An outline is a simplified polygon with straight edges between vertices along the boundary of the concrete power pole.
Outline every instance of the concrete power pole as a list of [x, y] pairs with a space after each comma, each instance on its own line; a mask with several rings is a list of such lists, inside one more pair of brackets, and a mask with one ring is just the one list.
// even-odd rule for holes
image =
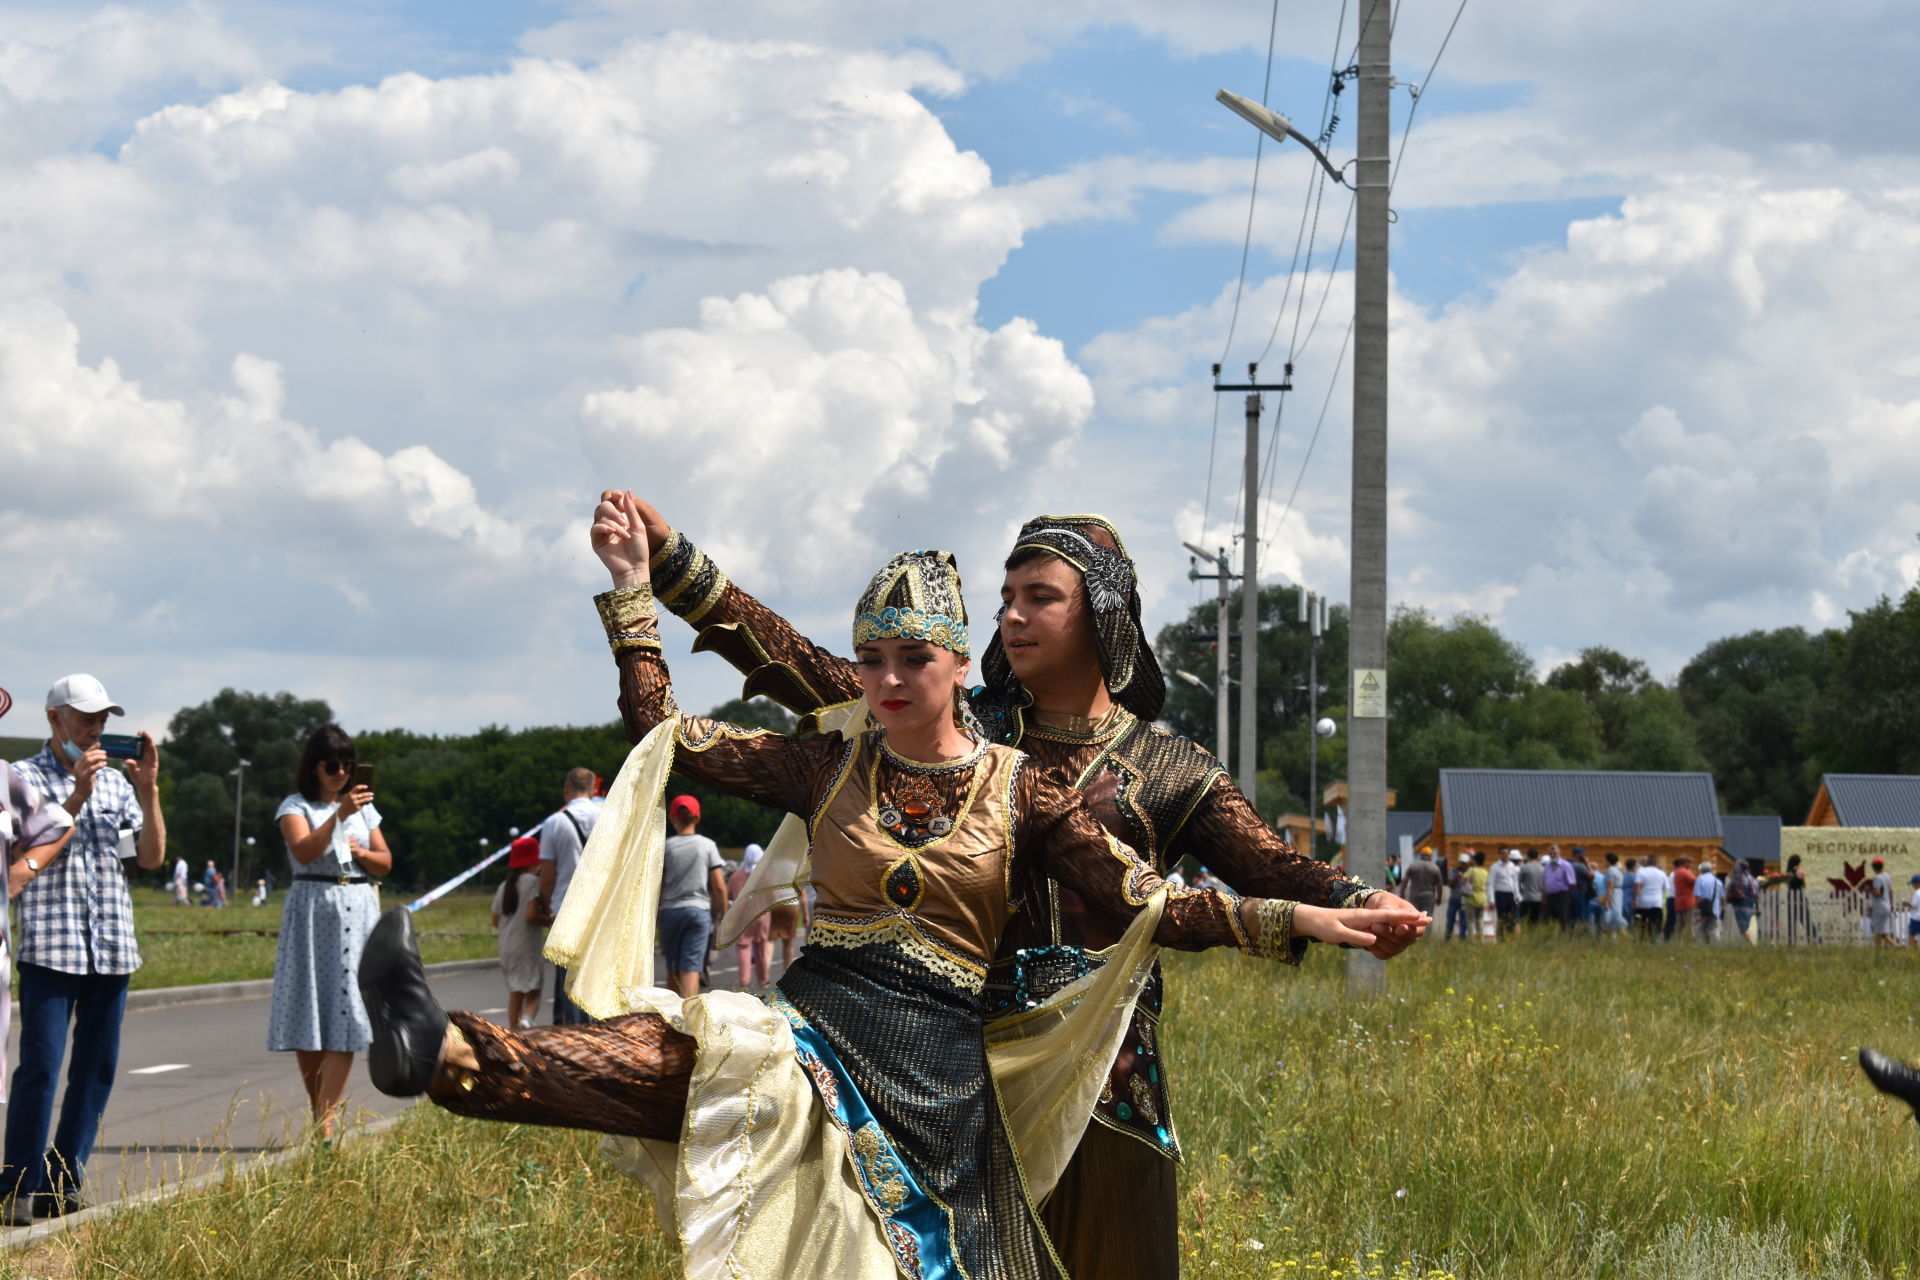
[[1191, 568], [1188, 576], [1192, 581], [1213, 577], [1218, 583], [1215, 686], [1216, 720], [1215, 754], [1224, 768], [1230, 772], [1230, 708], [1229, 697], [1230, 649], [1229, 642], [1231, 581], [1233, 577], [1227, 552], [1223, 547], [1211, 555], [1203, 548], [1189, 542], [1182, 544], [1197, 557], [1213, 560], [1217, 569], [1214, 575], [1204, 575]]
[[[1383, 885], [1386, 865], [1387, 665], [1387, 576], [1388, 289], [1392, 0], [1364, 0], [1358, 49], [1354, 366], [1353, 370], [1350, 629], [1350, 718], [1348, 736], [1348, 871], [1368, 883]], [[1350, 995], [1384, 990], [1383, 963], [1361, 950], [1348, 952], [1348, 987]]]
[[1257, 736], [1257, 681], [1259, 612], [1258, 549], [1259, 430], [1263, 391], [1292, 391], [1290, 379], [1276, 384], [1259, 384], [1257, 363], [1249, 363], [1246, 384], [1224, 384], [1220, 382], [1221, 365], [1212, 365], [1215, 392], [1245, 392], [1246, 434], [1242, 592], [1240, 726], [1238, 751], [1240, 789], [1257, 808], [1257, 775], [1259, 764]]
[[1259, 617], [1258, 542], [1259, 442], [1262, 401], [1259, 392], [1248, 392], [1246, 399], [1246, 441], [1242, 589], [1240, 726], [1238, 750], [1240, 789], [1257, 810], [1257, 775], [1259, 764], [1257, 737], [1257, 689]]

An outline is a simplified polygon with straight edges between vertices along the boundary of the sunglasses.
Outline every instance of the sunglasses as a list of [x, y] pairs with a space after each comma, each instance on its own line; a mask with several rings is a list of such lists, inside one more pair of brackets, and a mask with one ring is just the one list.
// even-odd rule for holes
[[332, 760], [324, 762], [318, 767], [329, 774], [345, 773], [351, 771], [354, 766], [354, 761], [350, 760]]

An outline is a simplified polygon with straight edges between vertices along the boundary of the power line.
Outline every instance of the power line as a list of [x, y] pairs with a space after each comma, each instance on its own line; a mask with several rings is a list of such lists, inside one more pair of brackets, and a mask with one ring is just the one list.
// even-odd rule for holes
[[[1259, 177], [1265, 134], [1257, 133], [1253, 178], [1242, 254], [1228, 333], [1219, 362], [1226, 363], [1237, 324], [1238, 313], [1243, 292], [1257, 202]], [[1273, 0], [1270, 21], [1269, 38], [1261, 99], [1261, 105], [1266, 105], [1270, 87], [1279, 0]]]
[[[1336, 388], [1340, 369], [1352, 338], [1353, 324], [1350, 320], [1321, 411], [1285, 507], [1273, 526], [1273, 532], [1262, 540], [1261, 555], [1276, 540], [1294, 504]], [[1389, 180], [1389, 194], [1398, 180], [1412, 129], [1413, 119], [1467, 6], [1468, 0], [1461, 0], [1425, 75], [1412, 95], [1412, 102]], [[1323, 311], [1340, 254], [1337, 247], [1333, 266], [1313, 325], [1308, 332], [1309, 343]], [[1350, 202], [1348, 224], [1343, 224], [1342, 245], [1352, 216], [1352, 206]], [[1369, 11], [1380, 2], [1375, 0]]]
[[1275, 541], [1295, 501], [1326, 417], [1352, 337], [1353, 324], [1350, 319], [1329, 383], [1328, 390], [1299, 471], [1283, 511], [1274, 523], [1273, 533], [1263, 540], [1263, 551]]

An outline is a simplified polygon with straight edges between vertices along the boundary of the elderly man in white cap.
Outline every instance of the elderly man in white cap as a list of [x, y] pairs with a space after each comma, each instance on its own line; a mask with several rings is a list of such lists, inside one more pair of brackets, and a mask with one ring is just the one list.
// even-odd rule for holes
[[[42, 796], [65, 807], [76, 827], [66, 851], [27, 884], [20, 897], [21, 921], [16, 951], [20, 975], [20, 1064], [14, 1073], [6, 1125], [0, 1204], [13, 1225], [73, 1211], [81, 1205], [80, 1188], [117, 1068], [121, 1025], [130, 976], [140, 964], [121, 845], [128, 841], [141, 868], [162, 867], [166, 839], [158, 792], [159, 756], [151, 736], [143, 732], [125, 774], [111, 767], [100, 739], [109, 716], [125, 714], [92, 675], [74, 674], [55, 682], [46, 700], [50, 737], [41, 752], [14, 766]], [[47, 1141], [69, 1026], [72, 1031], [73, 1065], [51, 1148]]]

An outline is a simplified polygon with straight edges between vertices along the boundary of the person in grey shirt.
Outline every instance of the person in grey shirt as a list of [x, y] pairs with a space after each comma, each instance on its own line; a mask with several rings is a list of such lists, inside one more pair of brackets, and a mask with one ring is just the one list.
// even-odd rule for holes
[[1526, 859], [1518, 869], [1518, 893], [1522, 921], [1530, 925], [1539, 923], [1542, 918], [1544, 896], [1545, 870], [1537, 848], [1529, 848], [1526, 852]]
[[[539, 829], [539, 883], [534, 901], [526, 907], [531, 922], [550, 925], [553, 914], [559, 910], [600, 809], [592, 800], [598, 779], [590, 769], [578, 766], [568, 771], [563, 782], [563, 807], [547, 819]], [[554, 1025], [580, 1025], [590, 1020], [566, 995], [567, 970], [555, 965]]]
[[714, 922], [724, 914], [728, 903], [723, 860], [713, 840], [696, 834], [701, 810], [697, 797], [682, 794], [669, 801], [668, 816], [676, 834], [666, 837], [657, 930], [660, 948], [665, 955], [670, 988], [685, 998], [697, 995]]
[[1438, 906], [1442, 875], [1440, 868], [1434, 863], [1431, 851], [1422, 849], [1403, 875], [1404, 895], [1418, 910], [1433, 914]]

